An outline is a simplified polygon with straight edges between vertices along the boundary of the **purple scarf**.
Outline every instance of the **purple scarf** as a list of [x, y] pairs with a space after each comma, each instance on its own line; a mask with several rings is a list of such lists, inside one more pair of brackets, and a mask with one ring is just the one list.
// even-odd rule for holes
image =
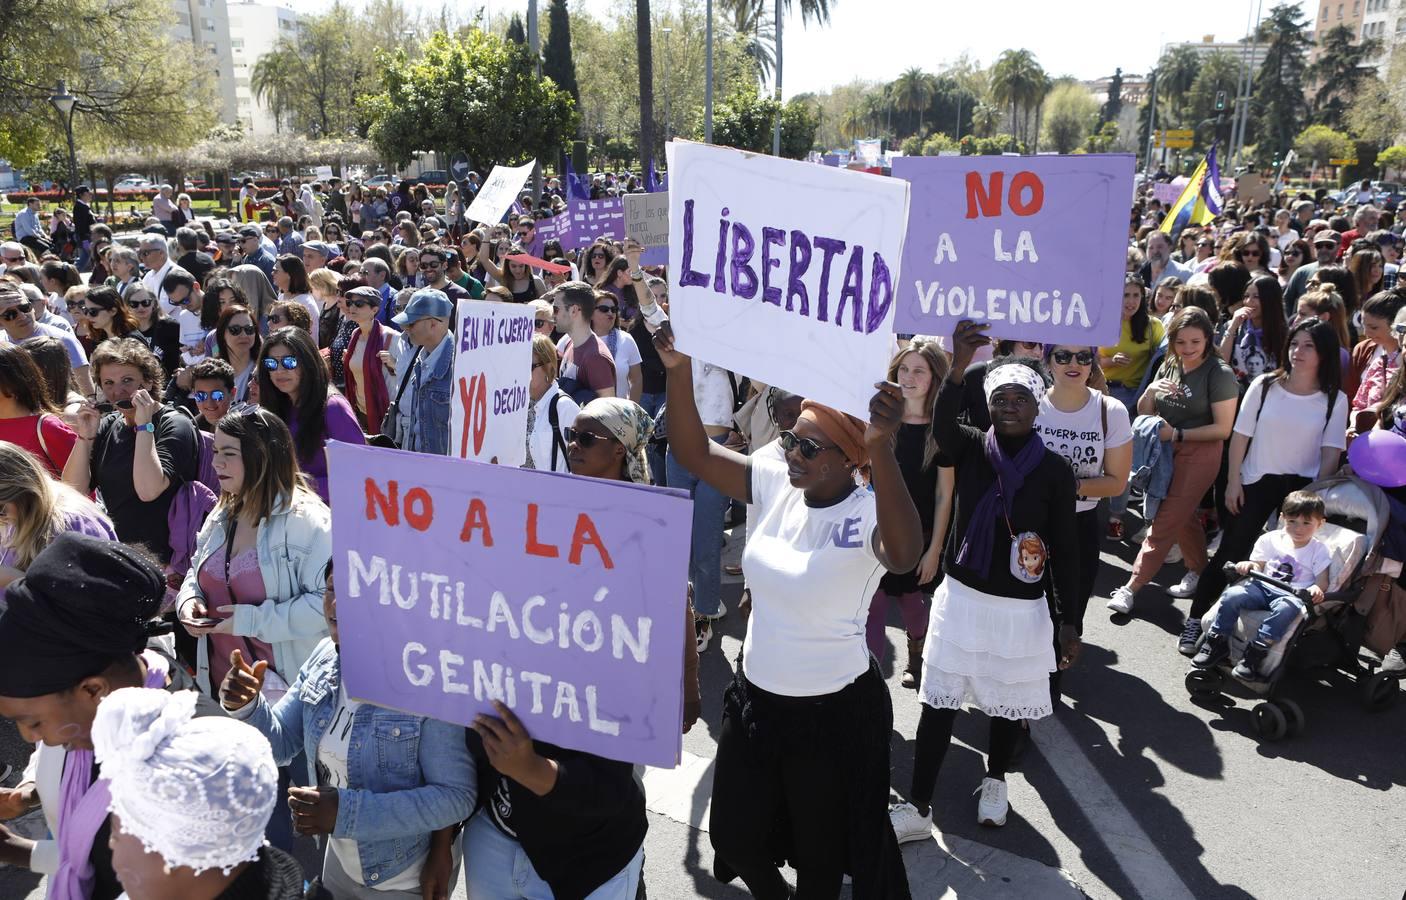
[[[91, 895], [95, 873], [90, 857], [96, 834], [108, 817], [110, 798], [108, 783], [105, 779], [89, 782], [95, 757], [92, 749], [67, 751], [61, 783], [58, 844], [59, 866], [53, 877], [49, 896], [55, 900], [87, 900]], [[148, 667], [144, 688], [165, 688], [168, 666], [165, 658], [145, 650], [142, 655]]]
[[957, 556], [957, 563], [980, 573], [984, 577], [989, 577], [995, 519], [999, 508], [1002, 515], [1009, 519], [1014, 498], [1023, 486], [1026, 477], [1033, 473], [1045, 456], [1046, 447], [1038, 434], [1032, 433], [1013, 460], [1002, 450], [995, 436], [994, 427], [985, 433], [984, 444], [985, 457], [996, 475], [987, 491], [975, 506]]

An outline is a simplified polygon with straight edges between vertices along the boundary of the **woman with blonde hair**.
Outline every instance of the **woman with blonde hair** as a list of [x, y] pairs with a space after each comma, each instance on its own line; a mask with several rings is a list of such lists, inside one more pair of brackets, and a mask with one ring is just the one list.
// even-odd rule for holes
[[14, 444], [0, 441], [0, 588], [6, 587], [26, 570], [35, 557], [61, 533], [73, 531], [109, 540], [117, 540], [111, 522], [91, 500], [46, 473], [33, 456]]
[[894, 450], [905, 485], [918, 511], [924, 539], [924, 552], [916, 568], [905, 573], [884, 572], [871, 602], [866, 628], [867, 646], [880, 662], [886, 655], [885, 619], [891, 601], [899, 607], [907, 637], [908, 658], [902, 680], [904, 687], [917, 688], [922, 666], [922, 654], [928, 618], [924, 602], [936, 586], [950, 514], [953, 479], [953, 468], [937, 464], [937, 445], [933, 435], [932, 411], [938, 388], [950, 369], [950, 360], [935, 340], [917, 335], [897, 353], [889, 365], [887, 381], [899, 384], [903, 394], [904, 410]]

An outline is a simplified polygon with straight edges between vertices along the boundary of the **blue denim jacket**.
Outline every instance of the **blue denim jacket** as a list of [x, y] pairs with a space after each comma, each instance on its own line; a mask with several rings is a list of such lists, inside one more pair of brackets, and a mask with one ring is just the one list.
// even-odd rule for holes
[[1160, 438], [1161, 417], [1142, 415], [1133, 420], [1133, 458], [1130, 482], [1131, 487], [1144, 491], [1144, 517], [1148, 522], [1155, 518], [1157, 509], [1168, 492], [1173, 472], [1172, 448], [1169, 442], [1163, 442]]
[[[475, 807], [477, 776], [463, 727], [363, 703], [354, 716], [349, 746], [348, 789], [339, 790], [337, 819], [333, 836], [356, 839], [365, 884], [372, 887], [399, 874], [427, 852], [431, 832], [467, 819]], [[328, 637], [307, 660], [287, 694], [272, 708], [262, 696], [239, 712], [253, 710], [244, 719], [268, 738], [279, 765], [288, 764], [300, 751], [306, 753], [310, 784], [316, 784], [315, 768], [318, 746], [336, 710], [340, 675], [339, 655]]]
[[[400, 406], [399, 427], [400, 444], [403, 449], [430, 454], [447, 455], [449, 451], [449, 438], [452, 392], [454, 354], [453, 349], [454, 335], [451, 331], [439, 345], [412, 364], [416, 348], [407, 342], [397, 364], [399, 378], [414, 378], [418, 368], [420, 378], [410, 386]], [[399, 387], [398, 382], [392, 396]]]

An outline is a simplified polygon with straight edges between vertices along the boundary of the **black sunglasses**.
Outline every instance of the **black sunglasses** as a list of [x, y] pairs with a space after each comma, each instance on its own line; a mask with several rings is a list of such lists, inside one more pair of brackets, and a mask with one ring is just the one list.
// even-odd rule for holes
[[21, 315], [28, 315], [33, 309], [32, 303], [28, 302], [22, 302], [0, 314], [0, 320], [7, 321], [13, 321]]
[[97, 307], [84, 307], [82, 310], [83, 315], [89, 318], [93, 318], [102, 312], [107, 311], [105, 308]]
[[226, 330], [228, 334], [236, 336], [244, 335], [249, 336], [254, 336], [257, 332], [257, 328], [253, 325], [229, 325]]
[[272, 314], [267, 317], [267, 322], [271, 325], [280, 325], [286, 320], [282, 315]]
[[196, 391], [191, 394], [192, 398], [198, 403], [203, 403], [209, 400], [216, 402], [223, 402], [227, 395], [225, 391], [221, 390], [215, 390], [211, 391]]
[[348, 299], [345, 305], [349, 308], [367, 308], [379, 305], [373, 301], [361, 299]]
[[601, 435], [587, 431], [576, 429], [572, 427], [567, 427], [564, 431], [565, 437], [569, 443], [573, 442], [583, 449], [588, 449], [597, 443], [609, 439]]
[[813, 460], [824, 450], [833, 449], [836, 445], [823, 445], [811, 439], [798, 437], [793, 431], [782, 431], [778, 439], [783, 451], [788, 452], [798, 447], [802, 457], [808, 460]]
[[266, 370], [270, 372], [276, 371], [280, 366], [287, 370], [297, 370], [299, 363], [297, 357], [293, 356], [286, 356], [281, 358], [267, 357], [263, 359], [263, 365]]
[[129, 306], [135, 309], [143, 309], [151, 307], [155, 304], [154, 300], [149, 299], [147, 300], [135, 300], [127, 302]]
[[1393, 323], [1392, 328], [1392, 333], [1399, 335], [1406, 335], [1406, 322], [1402, 322], [1400, 323]]
[[184, 298], [177, 300], [168, 297], [168, 300], [172, 305], [181, 306], [187, 305], [192, 299], [192, 294], [187, 294]]
[[595, 306], [595, 311], [612, 315], [617, 312], [617, 307], [605, 304]]
[[1081, 351], [1057, 350], [1051, 352], [1051, 357], [1057, 365], [1068, 365], [1071, 360], [1082, 366], [1092, 365], [1094, 358], [1093, 352], [1085, 350]]

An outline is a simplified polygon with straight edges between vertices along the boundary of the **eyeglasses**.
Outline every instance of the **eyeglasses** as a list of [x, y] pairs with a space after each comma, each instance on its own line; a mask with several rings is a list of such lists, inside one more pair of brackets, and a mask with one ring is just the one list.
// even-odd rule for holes
[[369, 308], [379, 305], [373, 301], [361, 299], [348, 299], [345, 305], [349, 308]]
[[823, 445], [811, 439], [798, 437], [793, 431], [782, 431], [779, 436], [779, 442], [783, 450], [788, 453], [792, 450], [798, 448], [802, 457], [808, 460], [814, 460], [823, 450], [834, 449], [836, 445]]
[[300, 364], [296, 356], [285, 356], [283, 357], [266, 357], [262, 360], [264, 368], [270, 372], [277, 371], [280, 366], [286, 370], [296, 370]]
[[226, 330], [228, 334], [235, 336], [254, 336], [257, 332], [257, 327], [252, 325], [229, 325]]
[[552, 325], [553, 321], [550, 319], [535, 319], [535, 326], [539, 328]]
[[93, 318], [103, 312], [107, 311], [106, 309], [99, 307], [84, 307], [82, 310], [83, 315], [89, 318]]
[[218, 403], [224, 401], [228, 395], [222, 390], [214, 390], [212, 391], [194, 391], [191, 395], [196, 403], [204, 403], [208, 401], [212, 401]]
[[618, 311], [616, 306], [605, 304], [595, 306], [595, 311], [606, 314], [613, 315]]
[[595, 259], [606, 259], [606, 254], [598, 252], [590, 254], [590, 258]]
[[1084, 366], [1092, 365], [1095, 355], [1090, 351], [1053, 350], [1051, 354], [1053, 361], [1059, 365], [1067, 365], [1073, 360], [1077, 365]]
[[22, 315], [28, 315], [33, 309], [32, 303], [28, 302], [22, 302], [0, 314], [0, 320], [7, 321], [13, 321]]
[[147, 300], [136, 300], [128, 301], [129, 306], [135, 309], [144, 309], [154, 306], [155, 302], [154, 300], [149, 299]]
[[563, 430], [568, 443], [573, 442], [583, 449], [588, 449], [597, 443], [609, 439], [601, 435], [587, 431], [577, 429], [570, 427]]
[[439, 269], [442, 265], [441, 261], [434, 259], [421, 259], [418, 265], [419, 270], [434, 269]]
[[267, 316], [267, 321], [269, 325], [273, 326], [282, 324], [287, 320], [283, 316], [274, 314]]
[[1252, 250], [1243, 250], [1241, 256], [1248, 257], [1259, 258], [1261, 255], [1260, 251], [1256, 249]]
[[1400, 335], [1406, 335], [1406, 322], [1402, 322], [1400, 323], [1395, 323], [1391, 326], [1393, 334]]

